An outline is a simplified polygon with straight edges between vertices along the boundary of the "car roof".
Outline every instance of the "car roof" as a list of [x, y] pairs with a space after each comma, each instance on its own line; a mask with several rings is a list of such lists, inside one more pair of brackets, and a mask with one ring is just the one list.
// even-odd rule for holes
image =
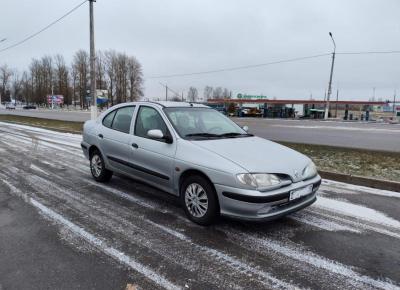
[[158, 105], [162, 107], [196, 107], [207, 108], [209, 107], [205, 105], [200, 103], [181, 102], [165, 101], [137, 101], [139, 102], [134, 102], [119, 104], [123, 106], [130, 105], [137, 105], [150, 104], [154, 104]]

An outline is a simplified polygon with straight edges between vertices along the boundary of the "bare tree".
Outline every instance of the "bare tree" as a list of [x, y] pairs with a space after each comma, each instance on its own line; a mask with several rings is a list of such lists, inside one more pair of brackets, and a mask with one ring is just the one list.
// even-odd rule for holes
[[139, 99], [144, 95], [143, 92], [143, 74], [141, 65], [137, 60], [135, 57], [130, 57], [128, 60], [128, 77], [129, 83], [130, 101], [136, 101]]
[[105, 55], [102, 51], [98, 51], [96, 54], [96, 85], [97, 89], [103, 90], [107, 89], [106, 76], [106, 60]]
[[21, 80], [19, 72], [16, 70], [12, 72], [12, 81], [11, 90], [15, 101], [23, 101], [22, 90], [22, 80]]
[[215, 99], [219, 99], [223, 98], [223, 91], [222, 87], [216, 87], [213, 91], [213, 98]]
[[86, 101], [87, 91], [89, 87], [89, 56], [87, 52], [83, 50], [79, 50], [79, 51], [75, 53], [73, 60], [73, 65], [76, 72], [77, 87], [76, 88], [78, 93], [80, 106], [83, 108], [87, 106]]
[[33, 91], [31, 83], [31, 79], [28, 72], [26, 71], [25, 70], [22, 74], [21, 81], [22, 98], [21, 98], [25, 103], [29, 103], [33, 102]]
[[190, 87], [188, 93], [187, 97], [189, 102], [195, 102], [197, 100], [198, 96], [198, 92], [196, 88], [194, 87]]
[[12, 73], [11, 69], [6, 65], [2, 65], [1, 67], [0, 65], [0, 93], [2, 97], [2, 101], [9, 101], [10, 99], [10, 84]]
[[117, 64], [116, 63], [116, 54], [117, 54], [114, 50], [110, 50], [105, 52], [105, 56], [106, 60], [105, 61], [106, 69], [106, 73], [108, 80], [107, 79], [108, 84], [109, 98], [111, 102], [111, 106], [115, 105], [114, 104], [115, 86], [115, 72]]
[[69, 105], [71, 102], [70, 98], [69, 81], [69, 72], [64, 60], [64, 57], [61, 55], [56, 55], [55, 58], [55, 82], [56, 92], [59, 94], [63, 95], [64, 97], [65, 104]]
[[206, 86], [204, 89], [203, 96], [204, 94], [204, 100], [207, 101], [207, 100], [212, 98], [213, 96], [213, 87], [210, 86]]
[[[85, 50], [80, 50], [75, 53], [70, 67], [67, 66], [62, 55], [48, 56], [44, 56], [39, 59], [32, 59], [28, 70], [21, 74], [17, 73], [13, 76], [13, 71], [6, 65], [0, 66], [0, 92], [4, 100], [10, 100], [11, 91], [17, 98], [17, 99], [40, 104], [47, 103], [47, 96], [53, 89], [55, 94], [60, 94], [64, 96], [65, 104], [79, 103], [82, 109], [89, 105], [86, 100], [89, 87], [89, 55]], [[98, 50], [96, 62], [97, 66], [96, 77], [97, 89], [108, 90], [109, 100], [111, 100], [111, 105], [122, 102], [139, 100], [143, 95], [143, 73], [141, 64], [135, 57], [109, 50], [104, 52]]]
[[229, 99], [230, 97], [230, 91], [226, 88], [224, 88], [222, 95], [223, 98], [225, 99]]

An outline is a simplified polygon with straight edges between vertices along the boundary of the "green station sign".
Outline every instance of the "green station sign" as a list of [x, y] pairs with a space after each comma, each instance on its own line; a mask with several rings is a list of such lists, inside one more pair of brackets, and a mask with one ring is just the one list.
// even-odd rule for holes
[[268, 99], [268, 97], [263, 95], [251, 95], [238, 93], [237, 95], [237, 99]]

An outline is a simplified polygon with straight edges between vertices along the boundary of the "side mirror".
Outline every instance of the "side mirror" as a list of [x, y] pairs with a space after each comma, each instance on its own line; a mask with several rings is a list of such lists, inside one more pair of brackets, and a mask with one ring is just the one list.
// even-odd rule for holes
[[170, 144], [174, 142], [173, 141], [172, 137], [168, 135], [164, 135], [161, 130], [157, 129], [152, 129], [154, 130], [150, 130], [147, 132], [147, 136], [152, 139], [161, 140], [162, 140], [166, 143]]
[[161, 130], [157, 129], [153, 129], [155, 130], [150, 130], [147, 132], [147, 136], [150, 138], [155, 139], [161, 139], [165, 136], [164, 135]]
[[249, 128], [249, 127], [245, 125], [245, 126], [242, 127], [242, 128], [244, 131], [248, 132]]

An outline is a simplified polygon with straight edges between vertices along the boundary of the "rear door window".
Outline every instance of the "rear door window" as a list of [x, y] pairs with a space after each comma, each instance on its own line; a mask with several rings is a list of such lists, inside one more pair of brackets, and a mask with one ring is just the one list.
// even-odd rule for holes
[[112, 124], [111, 129], [112, 129], [125, 133], [129, 134], [132, 119], [134, 111], [134, 106], [130, 106], [126, 107], [123, 107], [117, 110], [114, 118]]

